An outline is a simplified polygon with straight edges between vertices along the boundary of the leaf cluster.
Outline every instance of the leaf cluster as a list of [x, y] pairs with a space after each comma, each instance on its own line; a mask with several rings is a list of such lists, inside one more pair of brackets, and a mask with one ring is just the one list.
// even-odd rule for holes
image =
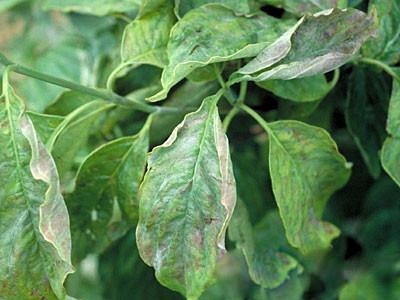
[[0, 5], [0, 52], [1, 77], [0, 116], [0, 300], [75, 299], [95, 300], [132, 299], [209, 299], [213, 300], [320, 299], [400, 299], [400, 199], [400, 0], [1, 0]]

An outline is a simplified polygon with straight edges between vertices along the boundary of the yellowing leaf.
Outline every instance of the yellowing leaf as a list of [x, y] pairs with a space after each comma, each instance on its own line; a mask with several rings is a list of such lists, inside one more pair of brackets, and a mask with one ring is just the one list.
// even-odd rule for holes
[[344, 158], [338, 151], [336, 145], [327, 132], [320, 128], [296, 121], [278, 121], [269, 124], [269, 137], [270, 149], [269, 154], [270, 174], [272, 181], [272, 187], [289, 242], [293, 246], [305, 253], [327, 248], [330, 244], [331, 240], [339, 235], [339, 230], [333, 225], [320, 220], [326, 203], [332, 193], [343, 186], [348, 181], [350, 174], [349, 165]]
[[208, 285], [213, 281], [217, 260], [225, 251], [224, 241], [226, 228], [233, 211], [236, 199], [236, 192], [227, 139], [223, 131], [216, 104], [222, 93], [220, 92], [214, 96], [206, 98], [199, 110], [186, 116], [182, 123], [177, 126], [166, 142], [152, 151], [148, 160], [148, 169], [139, 192], [139, 221], [136, 234], [140, 256], [149, 265], [155, 267], [155, 274], [160, 283], [183, 294], [189, 299], [197, 299]]

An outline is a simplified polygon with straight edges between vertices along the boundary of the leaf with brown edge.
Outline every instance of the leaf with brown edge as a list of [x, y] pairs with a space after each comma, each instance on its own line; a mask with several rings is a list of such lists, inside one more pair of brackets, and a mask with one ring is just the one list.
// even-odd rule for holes
[[71, 248], [71, 242], [68, 212], [60, 191], [60, 185], [55, 163], [38, 136], [28, 115], [24, 114], [24, 106], [8, 82], [8, 75], [7, 70], [3, 78], [3, 93], [0, 99], [0, 225], [0, 296], [11, 300], [64, 299], [65, 295], [63, 284], [68, 274], [73, 272], [70, 258]]
[[227, 138], [223, 131], [216, 104], [222, 93], [204, 99], [202, 106], [196, 112], [188, 114], [185, 118], [174, 130], [165, 143], [153, 149], [148, 160], [148, 170], [139, 191], [139, 220], [136, 233], [139, 252], [145, 263], [155, 268], [155, 274], [159, 282], [171, 289], [178, 291], [189, 299], [197, 299], [208, 285], [213, 282], [217, 259], [226, 251], [224, 243], [226, 228], [232, 214], [236, 199], [236, 191]]
[[375, 28], [373, 18], [358, 10], [354, 9], [348, 9], [344, 10], [336, 9], [323, 11], [311, 16], [306, 16], [299, 20], [297, 24], [290, 29], [271, 45], [266, 48], [255, 58], [232, 75], [230, 81], [233, 83], [245, 80], [261, 81], [269, 79], [282, 79], [286, 80], [311, 76], [328, 72], [333, 70], [341, 66], [353, 58], [364, 42], [375, 32]]

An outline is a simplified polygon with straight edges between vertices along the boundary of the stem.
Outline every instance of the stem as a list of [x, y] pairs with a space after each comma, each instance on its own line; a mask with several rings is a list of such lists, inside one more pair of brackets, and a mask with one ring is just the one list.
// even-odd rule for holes
[[230, 111], [223, 121], [223, 127], [225, 132], [227, 132], [228, 129], [230, 124], [233, 119], [240, 111], [240, 105], [242, 105], [245, 99], [247, 92], [247, 81], [243, 81], [240, 85], [240, 91], [239, 96], [235, 105]]
[[228, 100], [230, 104], [234, 105], [236, 101], [235, 97], [232, 92], [232, 91], [229, 86], [228, 87], [222, 76], [216, 64], [213, 64], [214, 70], [217, 77], [217, 79], [220, 85], [224, 91], [224, 95], [227, 100]]
[[232, 108], [226, 116], [223, 121], [223, 128], [225, 132], [227, 132], [230, 124], [233, 119], [240, 110], [236, 107], [236, 106]]
[[244, 104], [243, 104], [239, 107], [243, 110], [256, 120], [259, 125], [268, 133], [272, 132], [268, 124], [258, 113], [248, 106]]
[[12, 66], [12, 71], [30, 77], [35, 78], [48, 83], [84, 93], [119, 105], [128, 106], [141, 111], [149, 113], [162, 113], [167, 112], [172, 113], [181, 112], [178, 109], [169, 107], [163, 107], [151, 105], [140, 101], [135, 99], [129, 99], [107, 90], [93, 88], [84, 86], [71, 81], [66, 80], [33, 70], [28, 68], [21, 65], [15, 64], [0, 53], [0, 64], [7, 66]]
[[367, 64], [374, 65], [380, 68], [390, 75], [395, 79], [400, 82], [400, 76], [395, 72], [393, 70], [390, 66], [380, 61], [373, 59], [367, 58], [363, 57], [365, 58], [361, 58], [359, 61], [364, 63]]

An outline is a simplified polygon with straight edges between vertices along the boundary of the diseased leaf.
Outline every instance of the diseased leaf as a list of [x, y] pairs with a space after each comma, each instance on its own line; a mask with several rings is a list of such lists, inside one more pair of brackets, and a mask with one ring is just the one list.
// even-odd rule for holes
[[329, 247], [331, 240], [339, 235], [339, 229], [329, 223], [320, 220], [326, 203], [333, 192], [342, 187], [348, 181], [350, 174], [350, 168], [344, 157], [339, 153], [336, 144], [325, 130], [296, 121], [278, 121], [270, 124], [269, 137], [270, 150], [269, 155], [270, 172], [273, 190], [282, 220], [286, 231], [286, 235], [291, 245], [306, 253]]
[[74, 163], [74, 158], [83, 145], [84, 146], [96, 121], [102, 113], [116, 106], [115, 105], [101, 101], [93, 101], [81, 106], [67, 116], [64, 119], [46, 142], [47, 149], [52, 153], [62, 182], [63, 184], [66, 175], [70, 170]]
[[172, 4], [166, 4], [157, 8], [157, 9], [139, 17], [132, 22], [125, 28], [122, 40], [121, 49], [121, 63], [114, 72], [110, 75], [109, 82], [114, 81], [116, 76], [127, 70], [129, 68], [134, 68], [141, 64], [150, 64], [162, 68], [168, 65], [167, 46], [171, 29], [176, 19], [174, 14]]
[[235, 181], [233, 175], [227, 139], [223, 131], [216, 104], [223, 93], [219, 93], [205, 99], [199, 110], [186, 116], [182, 123], [178, 125], [165, 143], [153, 149], [148, 160], [148, 169], [139, 192], [139, 221], [136, 233], [139, 252], [145, 263], [155, 268], [155, 274], [160, 283], [183, 294], [189, 299], [197, 299], [208, 285], [213, 281], [217, 259], [225, 252], [225, 231], [234, 208], [236, 198]]
[[256, 14], [250, 17], [242, 16], [237, 15], [231, 10], [223, 6], [214, 4], [209, 4], [192, 10], [176, 23], [172, 29], [168, 46], [168, 53], [169, 63], [163, 72], [161, 81], [162, 81], [163, 90], [148, 100], [154, 101], [164, 99], [171, 87], [190, 74], [194, 69], [218, 62], [228, 61], [241, 58], [255, 56], [264, 48], [269, 45], [279, 37], [292, 23], [291, 21], [282, 21], [261, 13]]
[[[385, 170], [394, 181], [400, 186], [400, 120], [400, 82], [393, 80], [393, 87], [390, 102], [387, 123], [387, 127], [386, 127], [389, 137], [385, 141], [382, 150], [381, 155], [382, 165]], [[400, 75], [400, 68], [395, 69], [395, 71]]]
[[283, 252], [282, 249], [287, 243], [284, 234], [280, 219], [278, 214], [267, 214], [261, 222], [253, 229], [249, 219], [249, 216], [245, 205], [242, 201], [238, 201], [229, 229], [229, 238], [235, 242], [237, 247], [242, 250], [247, 262], [251, 279], [256, 283], [265, 288], [275, 288], [283, 284], [288, 277], [289, 272], [297, 268], [300, 273], [301, 268], [296, 260], [291, 256]]
[[70, 258], [71, 244], [68, 213], [62, 196], [60, 192], [60, 185], [54, 162], [37, 135], [30, 119], [24, 112], [22, 101], [18, 98], [8, 82], [8, 74], [3, 74], [3, 93], [0, 99], [0, 228], [0, 297], [11, 300], [64, 299], [65, 295], [63, 284], [67, 275], [73, 272]]
[[369, 38], [374, 31], [372, 18], [357, 9], [349, 9], [345, 10], [333, 9], [310, 16], [305, 16], [294, 26], [285, 33], [271, 45], [263, 50], [258, 56], [231, 76], [231, 82], [237, 82], [243, 80], [248, 80], [261, 81], [269, 79], [282, 79], [286, 80], [311, 76], [328, 72], [334, 70], [352, 59], [360, 48], [363, 42]]
[[255, 10], [255, 4], [253, 0], [175, 0], [175, 9], [178, 16], [183, 16], [191, 10], [210, 3], [217, 3], [226, 7], [238, 13], [249, 14]]
[[335, 8], [346, 8], [347, 4], [347, 0], [311, 0], [313, 1], [307, 0], [259, 0], [260, 2], [282, 8], [291, 13], [301, 16], [307, 13], [316, 13], [328, 9]]
[[270, 91], [277, 96], [286, 99], [297, 102], [310, 102], [318, 100], [326, 96], [329, 91], [334, 87], [334, 82], [328, 83], [324, 75], [320, 74], [321, 75], [315, 75], [310, 77], [300, 78], [289, 80], [269, 80], [258, 82], [257, 83], [258, 86]]
[[113, 13], [117, 13], [134, 11], [139, 8], [140, 0], [45, 0], [43, 4], [43, 8], [49, 10], [59, 10], [65, 12], [76, 12], [101, 16]]
[[174, 107], [182, 109], [182, 112], [172, 114], [156, 115], [154, 116], [151, 128], [151, 140], [158, 143], [163, 143], [172, 131], [183, 119], [185, 115], [185, 109], [191, 109], [194, 111], [199, 107], [203, 100], [205, 98], [217, 92], [219, 85], [215, 83], [198, 83], [186, 82], [166, 100], [163, 106], [168, 107]]
[[367, 69], [355, 68], [350, 76], [348, 81], [346, 106], [345, 115], [347, 128], [353, 138], [370, 173], [374, 178], [378, 178], [381, 172], [381, 168], [378, 153], [385, 137], [385, 131], [384, 127], [386, 111], [390, 97], [390, 82], [386, 81], [384, 74], [376, 74]]
[[368, 41], [362, 49], [363, 55], [377, 59], [390, 65], [394, 65], [400, 61], [400, 18], [400, 2], [397, 0], [371, 0], [369, 3], [369, 11], [376, 13], [379, 24], [378, 33], [375, 38]]
[[121, 138], [110, 142], [93, 151], [84, 161], [78, 171], [75, 190], [66, 200], [71, 216], [72, 239], [75, 246], [73, 254], [74, 261], [80, 261], [89, 253], [100, 253], [114, 241], [122, 236], [136, 224], [138, 215], [137, 193], [139, 184], [144, 174], [149, 143], [149, 130], [151, 117], [142, 129], [136, 136]]

